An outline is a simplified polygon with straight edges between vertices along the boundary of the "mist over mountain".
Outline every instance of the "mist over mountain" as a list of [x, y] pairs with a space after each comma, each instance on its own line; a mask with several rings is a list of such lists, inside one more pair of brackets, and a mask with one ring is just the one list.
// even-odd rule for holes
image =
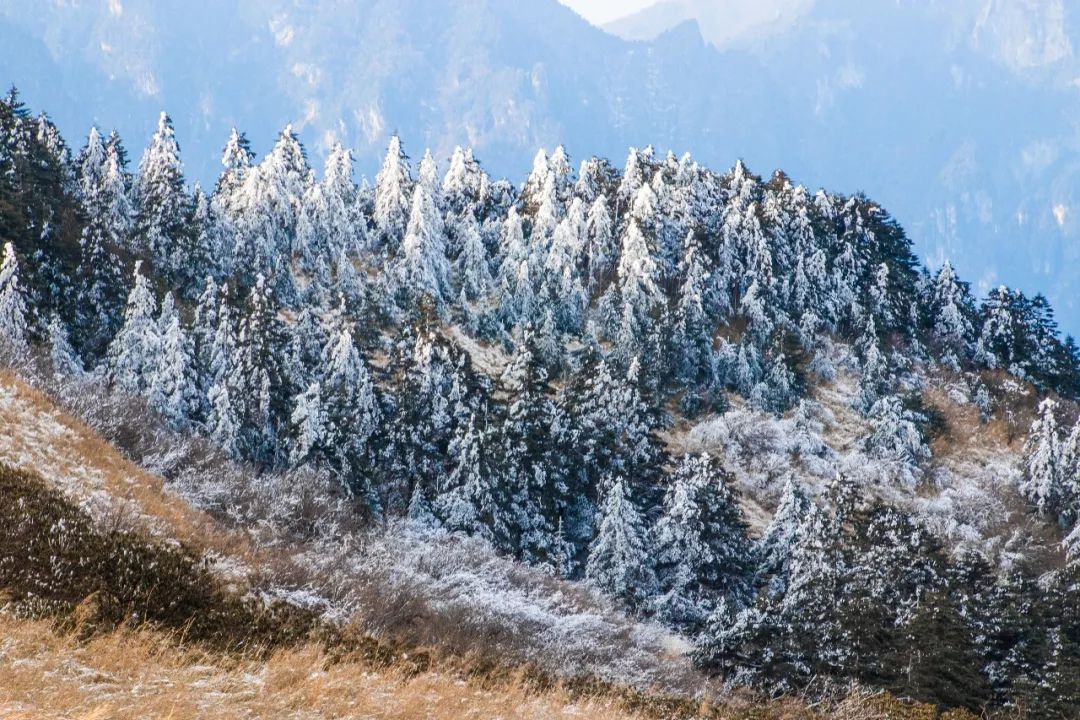
[[280, 128], [291, 121], [312, 154], [322, 157], [335, 140], [355, 148], [360, 172], [371, 178], [389, 135], [397, 130], [414, 156], [428, 146], [443, 164], [456, 144], [468, 144], [494, 175], [513, 175], [538, 149], [563, 142], [575, 159], [594, 152], [621, 161], [628, 146], [656, 145], [723, 168], [741, 156], [758, 173], [784, 166], [799, 183], [871, 194], [897, 216], [931, 266], [947, 258], [967, 270], [980, 295], [1001, 282], [1048, 294], [1066, 331], [1080, 328], [1080, 307], [1076, 302], [1078, 142], [1072, 119], [1077, 113], [1076, 16], [1059, 0], [1008, 5], [981, 1], [873, 4], [850, 2], [775, 4], [666, 2], [608, 27], [630, 41], [595, 28], [555, 1], [468, 0], [456, 3], [364, 1], [323, 5], [235, 0], [177, 5], [131, 0], [76, 4], [9, 1], [0, 6], [0, 62], [31, 104], [52, 109], [61, 128], [71, 137], [84, 133], [92, 122], [117, 129], [132, 145], [149, 136], [161, 108], [173, 114], [189, 176], [209, 183], [232, 124], [247, 132], [256, 147], [267, 147]]

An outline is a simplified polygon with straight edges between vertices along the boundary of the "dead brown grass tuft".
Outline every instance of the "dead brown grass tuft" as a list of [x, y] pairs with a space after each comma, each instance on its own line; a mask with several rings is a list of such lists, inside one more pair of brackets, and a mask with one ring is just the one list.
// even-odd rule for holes
[[524, 674], [481, 683], [433, 668], [418, 673], [409, 668], [372, 665], [353, 659], [336, 661], [314, 644], [281, 649], [266, 659], [240, 658], [177, 645], [170, 637], [144, 630], [121, 630], [80, 641], [75, 636], [55, 633], [47, 622], [0, 617], [0, 718], [35, 718], [112, 719], [157, 718], [367, 718], [385, 720], [456, 720], [465, 718], [626, 720], [652, 718], [697, 717], [731, 720], [976, 720], [968, 714], [938, 714], [934, 708], [903, 703], [887, 695], [856, 694], [828, 709], [810, 707], [795, 698], [765, 703], [736, 699], [722, 707], [697, 706], [690, 714], [640, 700], [636, 703], [609, 693], [588, 694], [560, 686], [538, 688]]

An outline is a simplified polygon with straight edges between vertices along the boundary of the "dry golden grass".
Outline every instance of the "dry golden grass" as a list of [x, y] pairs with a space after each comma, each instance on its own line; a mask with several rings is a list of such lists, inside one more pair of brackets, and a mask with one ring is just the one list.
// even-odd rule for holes
[[35, 473], [47, 479], [68, 478], [76, 481], [58, 489], [79, 495], [78, 499], [107, 504], [110, 512], [126, 517], [151, 533], [177, 539], [192, 547], [245, 561], [254, 559], [255, 550], [246, 536], [223, 527], [208, 515], [179, 500], [164, 488], [162, 478], [146, 471], [126, 459], [92, 430], [69, 415], [58, 410], [51, 400], [9, 371], [0, 371], [0, 461], [10, 467]]
[[180, 648], [160, 635], [148, 632], [120, 632], [97, 636], [85, 643], [55, 634], [46, 622], [18, 620], [2, 615], [0, 627], [0, 718], [366, 718], [407, 719], [580, 717], [600, 720], [639, 717], [622, 709], [613, 698], [575, 698], [560, 689], [531, 692], [524, 682], [512, 679], [485, 687], [450, 674], [382, 669], [348, 661], [333, 663], [317, 648], [309, 646], [280, 651], [263, 663]]

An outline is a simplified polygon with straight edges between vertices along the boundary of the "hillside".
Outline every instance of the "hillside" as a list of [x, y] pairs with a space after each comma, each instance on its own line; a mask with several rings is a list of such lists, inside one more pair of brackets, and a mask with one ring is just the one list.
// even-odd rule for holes
[[[792, 695], [827, 703], [860, 686], [944, 708], [1068, 717], [1079, 699], [1080, 629], [1071, 610], [1080, 587], [1080, 349], [1060, 333], [1049, 301], [1002, 285], [980, 298], [952, 265], [924, 266], [899, 223], [867, 196], [807, 191], [782, 172], [759, 178], [740, 162], [720, 173], [686, 157], [631, 148], [622, 169], [594, 156], [573, 170], [563, 148], [538, 152], [522, 185], [490, 177], [465, 147], [441, 171], [430, 152], [415, 166], [393, 136], [373, 187], [353, 184], [350, 152], [336, 145], [319, 175], [290, 126], [258, 163], [244, 134], [231, 133], [213, 190], [187, 184], [173, 123], [166, 113], [132, 174], [120, 136], [92, 133], [78, 153], [12, 93], [0, 106], [0, 358], [8, 368], [0, 416], [14, 428], [0, 444], [0, 459], [42, 475], [83, 510], [16, 478], [7, 588], [19, 607], [61, 581], [46, 607], [73, 616], [87, 594], [114, 625], [134, 615], [166, 633], [190, 625], [228, 652], [259, 645], [290, 647], [344, 628], [363, 646], [423, 649], [490, 668], [531, 668], [539, 677], [683, 703]], [[22, 569], [20, 532], [36, 544], [77, 526], [98, 556], [56, 555], [73, 568], [55, 575]], [[177, 603], [144, 604], [162, 590], [145, 571], [160, 566], [183, 591]], [[17, 514], [31, 500], [47, 515]]]
[[[534, 666], [500, 666], [500, 655], [455, 655], [436, 638], [430, 647], [395, 646], [390, 635], [380, 644], [347, 628], [366, 626], [363, 611], [342, 631], [274, 637], [272, 627], [252, 645], [243, 626], [205, 627], [184, 616], [174, 626], [144, 597], [137, 615], [113, 615], [113, 602], [123, 602], [123, 591], [103, 575], [70, 572], [67, 557], [35, 560], [33, 548], [62, 515], [70, 539], [56, 538], [54, 547], [81, 556], [76, 567], [95, 572], [91, 538], [117, 532], [133, 547], [167, 554], [179, 546], [201, 558], [214, 573], [204, 580], [202, 613], [233, 596], [256, 574], [281, 561], [281, 548], [271, 554], [246, 535], [199, 512], [168, 488], [169, 482], [130, 462], [92, 430], [54, 405], [43, 393], [8, 374], [0, 378], [0, 498], [4, 503], [5, 532], [0, 545], [0, 629], [5, 639], [0, 651], [0, 714], [9, 718], [81, 717], [142, 718], [147, 716], [277, 718], [448, 718], [481, 717], [527, 718], [586, 717], [616, 720], [667, 717], [816, 719], [821, 716], [797, 700], [770, 702], [748, 696], [715, 698], [712, 703], [638, 694], [615, 685], [567, 676], [545, 678]], [[851, 719], [924, 717], [928, 710], [864, 690], [830, 704], [833, 713]], [[166, 596], [180, 595], [176, 579], [150, 573], [147, 581], [164, 584]], [[31, 578], [39, 584], [34, 597], [25, 596], [17, 578]], [[16, 530], [26, 521], [39, 535], [29, 542]], [[215, 595], [213, 576], [226, 583], [226, 595]], [[80, 583], [97, 589], [87, 596], [73, 590]], [[52, 604], [65, 595], [74, 599], [67, 607]], [[116, 562], [112, 550], [100, 560]], [[289, 617], [279, 606], [275, 617]], [[32, 507], [30, 515], [13, 510]]]

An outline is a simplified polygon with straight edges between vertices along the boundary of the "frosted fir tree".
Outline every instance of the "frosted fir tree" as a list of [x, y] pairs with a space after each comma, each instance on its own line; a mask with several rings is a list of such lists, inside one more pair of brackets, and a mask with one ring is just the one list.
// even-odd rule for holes
[[55, 312], [50, 318], [47, 328], [47, 336], [50, 359], [54, 373], [61, 377], [81, 379], [87, 375], [82, 361], [68, 339], [67, 328]]
[[96, 126], [92, 126], [85, 146], [76, 159], [76, 178], [78, 186], [80, 199], [87, 208], [96, 208], [100, 206], [99, 197], [104, 181], [106, 170], [106, 153], [105, 144]]
[[967, 284], [958, 279], [950, 263], [946, 261], [934, 279], [930, 301], [931, 316], [933, 320], [933, 336], [942, 348], [942, 361], [954, 369], [959, 369], [960, 360], [967, 357], [971, 354], [975, 340], [975, 333], [972, 320], [975, 316], [974, 304], [970, 296]]
[[1057, 417], [1059, 410], [1058, 403], [1049, 397], [1041, 401], [1024, 446], [1025, 477], [1019, 489], [1041, 513], [1055, 515], [1059, 513], [1066, 499], [1063, 492], [1061, 440]]
[[449, 262], [446, 253], [443, 222], [437, 203], [434, 160], [426, 153], [420, 168], [421, 178], [414, 189], [408, 225], [398, 258], [393, 267], [393, 282], [397, 292], [407, 299], [428, 298], [440, 309], [451, 296]]
[[370, 374], [353, 341], [351, 333], [347, 327], [340, 327], [329, 339], [323, 354], [324, 378], [322, 392], [328, 444], [335, 466], [351, 484], [352, 488], [368, 493], [370, 489], [360, 484], [362, 472], [367, 466], [369, 443], [380, 422], [379, 406]]
[[167, 293], [162, 302], [160, 315], [157, 322], [159, 345], [155, 358], [149, 390], [150, 405], [160, 412], [174, 427], [187, 428], [198, 413], [200, 402], [191, 341], [182, 327], [172, 293]]
[[[521, 195], [528, 209], [535, 212], [543, 202], [544, 187], [548, 182], [552, 174], [546, 151], [540, 147], [534, 156], [531, 170], [521, 190]], [[551, 189], [554, 190], [554, 178], [552, 177]]]
[[646, 185], [648, 181], [647, 174], [650, 170], [650, 166], [652, 159], [652, 146], [642, 149], [630, 148], [616, 194], [616, 200], [620, 209], [624, 210], [629, 207], [642, 186]]
[[186, 192], [181, 161], [172, 123], [168, 115], [162, 111], [159, 117], [157, 128], [140, 162], [135, 188], [137, 207], [135, 234], [139, 250], [147, 252], [153, 259], [155, 266], [171, 276], [188, 268], [190, 229], [187, 222], [190, 211], [190, 200]]
[[[324, 324], [322, 316], [327, 311], [322, 307], [305, 304], [296, 316], [294, 321], [288, 328], [288, 336], [286, 342], [286, 354], [284, 365], [287, 378], [292, 387], [302, 391], [307, 389], [311, 383], [322, 377], [324, 370], [324, 360], [323, 353], [329, 333]], [[337, 323], [339, 318], [335, 317], [332, 323]]]
[[791, 406], [798, 394], [797, 381], [796, 376], [789, 366], [785, 355], [782, 350], [782, 344], [778, 342], [771, 351], [771, 355], [763, 378], [751, 391], [751, 404], [760, 410], [778, 415], [782, 413]]
[[312, 383], [306, 390], [295, 398], [295, 408], [290, 416], [293, 432], [289, 461], [294, 468], [313, 462], [325, 450], [327, 443], [327, 425], [323, 410], [321, 392], [318, 383]]
[[557, 456], [552, 431], [559, 421], [556, 409], [549, 396], [548, 375], [538, 349], [535, 334], [525, 329], [513, 357], [500, 378], [502, 389], [510, 397], [501, 434], [501, 464], [509, 498], [518, 554], [528, 562], [549, 563], [553, 558], [555, 521], [567, 502], [565, 481]]
[[27, 325], [27, 307], [19, 277], [19, 266], [13, 244], [9, 242], [4, 244], [3, 259], [0, 263], [0, 359], [10, 362], [18, 361], [25, 357], [29, 349], [29, 339]]
[[660, 614], [671, 622], [691, 626], [703, 624], [711, 607], [723, 597], [734, 603], [741, 603], [746, 593], [751, 557], [750, 546], [737, 501], [718, 466], [707, 455], [683, 457], [676, 467], [664, 498], [663, 512], [655, 528], [656, 552], [661, 589], [656, 605]]
[[687, 383], [711, 382], [711, 361], [713, 338], [707, 314], [712, 305], [709, 295], [707, 259], [701, 249], [697, 233], [690, 231], [685, 238], [679, 272], [681, 278], [675, 315], [674, 334], [679, 376]]
[[512, 325], [533, 318], [535, 289], [532, 283], [532, 274], [530, 270], [531, 256], [525, 240], [521, 217], [515, 208], [511, 208], [503, 225], [499, 253], [500, 261], [496, 278], [500, 293], [501, 313], [508, 324]]
[[564, 204], [572, 189], [573, 183], [573, 172], [570, 160], [563, 145], [558, 145], [548, 159], [548, 166], [554, 180], [557, 198]]
[[585, 568], [585, 577], [604, 592], [627, 603], [632, 608], [642, 607], [656, 591], [657, 583], [653, 565], [653, 548], [649, 529], [630, 492], [626, 482], [618, 476], [611, 484], [601, 505], [597, 533], [589, 548], [589, 553]]
[[555, 231], [563, 217], [564, 209], [558, 197], [554, 172], [549, 172], [538, 198], [539, 205], [533, 216], [529, 239], [532, 250], [537, 259], [535, 264], [538, 268], [543, 265], [543, 261], [552, 243]]
[[457, 146], [452, 154], [449, 166], [442, 183], [442, 193], [449, 211], [458, 215], [464, 215], [470, 210], [474, 212], [488, 199], [490, 182], [486, 174], [474, 158], [472, 149]]
[[1076, 523], [1080, 517], [1080, 420], [1078, 420], [1062, 443], [1060, 453], [1060, 463], [1064, 500], [1062, 514], [1067, 523]]
[[487, 251], [481, 235], [480, 228], [472, 211], [467, 209], [458, 225], [461, 247], [457, 262], [462, 294], [469, 303], [476, 303], [487, 298], [493, 287], [493, 280], [489, 264]]
[[445, 488], [440, 491], [435, 503], [435, 511], [441, 522], [447, 529], [484, 537], [504, 551], [510, 550], [510, 522], [503, 493], [504, 489], [492, 453], [496, 446], [491, 429], [484, 426], [481, 419], [474, 413], [456, 435], [450, 446], [452, 468], [446, 479]]
[[368, 239], [366, 233], [366, 222], [361, 214], [358, 202], [358, 191], [352, 179], [353, 171], [353, 159], [351, 151], [342, 147], [339, 143], [335, 143], [327, 157], [322, 180], [320, 185], [326, 205], [324, 220], [328, 238], [327, 249], [334, 256], [343, 249], [347, 252], [355, 255], [368, 247]]
[[579, 269], [584, 248], [585, 220], [584, 207], [579, 199], [575, 199], [567, 213], [556, 229], [545, 262], [545, 271], [541, 294], [552, 313], [559, 331], [578, 332], [581, 328], [588, 299]]
[[659, 470], [664, 464], [666, 455], [656, 435], [662, 425], [660, 416], [641, 393], [638, 362], [632, 361], [625, 375], [618, 374], [607, 360], [594, 351], [593, 357], [587, 360], [562, 397], [569, 425], [569, 439], [580, 459], [574, 463], [585, 476], [590, 491], [601, 496], [606, 489], [603, 484], [618, 475], [633, 485], [640, 498], [645, 499], [646, 488], [659, 484]]
[[588, 289], [593, 291], [605, 284], [615, 268], [618, 257], [618, 250], [607, 198], [600, 193], [589, 207], [586, 222], [587, 245], [586, 249]]
[[181, 280], [184, 297], [190, 300], [196, 300], [208, 274], [218, 278], [223, 277], [229, 265], [231, 249], [227, 236], [211, 207], [211, 201], [197, 182], [192, 192], [191, 233], [192, 237], [188, 257], [189, 264], [181, 274]]
[[218, 322], [219, 305], [223, 291], [211, 275], [204, 279], [202, 291], [196, 300], [190, 331], [194, 352], [195, 366], [205, 394], [210, 379], [210, 357]]
[[395, 134], [390, 139], [386, 155], [375, 182], [374, 209], [373, 219], [379, 236], [377, 245], [389, 255], [394, 255], [403, 238], [410, 215], [412, 181], [407, 157], [403, 151], [399, 137]]
[[883, 462], [896, 480], [913, 489], [923, 474], [922, 464], [929, 460], [931, 453], [918, 424], [923, 418], [904, 407], [900, 398], [890, 395], [877, 400], [868, 413], [872, 431], [865, 443], [865, 450], [871, 456]]
[[224, 382], [216, 382], [211, 386], [208, 396], [209, 411], [206, 422], [206, 432], [211, 441], [225, 452], [227, 456], [235, 459], [240, 457], [238, 442], [240, 423], [230, 395], [228, 384]]
[[225, 233], [234, 243], [238, 225], [242, 223], [249, 199], [245, 186], [253, 170], [254, 155], [251, 150], [249, 142], [245, 135], [233, 127], [222, 153], [221, 162], [222, 169], [218, 177], [211, 200], [213, 212]]
[[148, 393], [153, 381], [161, 345], [161, 338], [156, 317], [157, 303], [146, 278], [141, 271], [141, 262], [136, 261], [133, 275], [133, 287], [129, 293], [122, 326], [109, 346], [109, 377], [112, 384], [128, 394], [141, 396]]
[[105, 167], [97, 195], [98, 207], [108, 219], [110, 234], [118, 244], [124, 245], [128, 242], [134, 215], [131, 194], [131, 179], [127, 170], [127, 156], [118, 134], [113, 130], [105, 142]]
[[121, 264], [111, 248], [118, 246], [110, 237], [107, 224], [92, 218], [79, 239], [79, 265], [75, 291], [77, 299], [74, 325], [76, 342], [90, 358], [99, 358], [122, 323], [125, 293]]
[[284, 362], [285, 356], [285, 335], [273, 292], [260, 274], [247, 298], [247, 312], [240, 323], [228, 381], [230, 399], [240, 426], [237, 446], [241, 454], [257, 462], [272, 464], [278, 453], [277, 439], [288, 421], [288, 392]]
[[641, 343], [651, 329], [655, 314], [663, 303], [664, 299], [658, 284], [659, 269], [651, 249], [638, 220], [631, 220], [622, 238], [620, 257], [617, 272], [618, 295], [621, 303], [619, 326], [615, 340], [617, 351], [626, 358], [638, 354]]
[[866, 414], [886, 391], [890, 376], [887, 358], [881, 351], [874, 317], [867, 318], [865, 327], [856, 347], [861, 359], [862, 369], [855, 397], [852, 402], [853, 407], [860, 412]]
[[785, 592], [791, 557], [794, 548], [799, 539], [798, 534], [811, 508], [811, 503], [800, 483], [794, 476], [789, 476], [784, 486], [776, 509], [771, 520], [756, 545], [757, 565], [757, 585], [767, 583], [769, 595], [782, 596]]

